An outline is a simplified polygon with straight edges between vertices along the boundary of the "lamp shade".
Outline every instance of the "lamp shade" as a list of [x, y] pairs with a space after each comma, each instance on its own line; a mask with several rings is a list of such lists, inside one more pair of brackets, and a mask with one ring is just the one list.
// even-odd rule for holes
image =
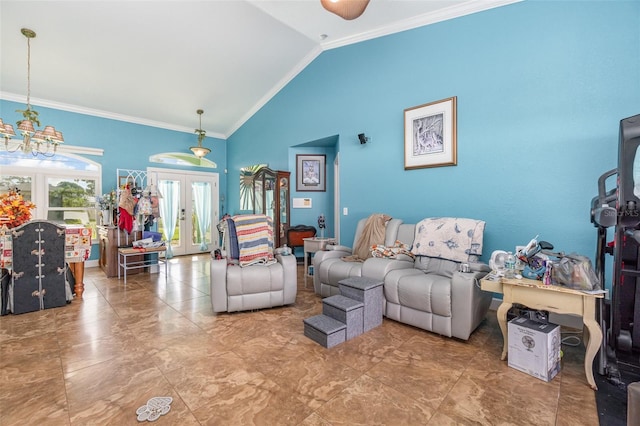
[[3, 124], [5, 125], [0, 127], [0, 134], [1, 134], [7, 138], [11, 138], [16, 136], [15, 132], [12, 125], [8, 124]]
[[208, 148], [200, 146], [192, 146], [194, 147], [190, 147], [190, 149], [194, 154], [197, 158], [202, 158], [211, 152], [212, 151]]
[[20, 131], [34, 133], [35, 131], [34, 127], [31, 121], [29, 120], [22, 120], [19, 124], [18, 128]]

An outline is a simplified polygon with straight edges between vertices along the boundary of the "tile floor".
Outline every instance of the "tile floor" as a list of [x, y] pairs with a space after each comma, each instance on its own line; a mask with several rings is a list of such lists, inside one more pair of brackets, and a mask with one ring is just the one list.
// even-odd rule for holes
[[588, 386], [582, 369], [583, 347], [565, 347], [562, 372], [549, 384], [510, 368], [499, 359], [503, 341], [493, 311], [467, 342], [450, 339], [385, 319], [381, 327], [328, 350], [303, 336], [303, 319], [321, 312], [321, 299], [303, 286], [301, 265], [299, 269], [299, 291], [294, 306], [252, 312], [213, 315], [209, 297], [208, 256], [178, 257], [171, 261], [168, 280], [161, 274], [130, 276], [126, 289], [118, 278], [106, 278], [99, 268], [86, 269], [84, 297], [62, 308], [0, 317], [0, 425], [137, 425], [135, 410], [153, 396], [172, 396], [171, 411], [154, 423], [177, 425], [246, 425], [383, 425], [598, 425], [595, 394]]

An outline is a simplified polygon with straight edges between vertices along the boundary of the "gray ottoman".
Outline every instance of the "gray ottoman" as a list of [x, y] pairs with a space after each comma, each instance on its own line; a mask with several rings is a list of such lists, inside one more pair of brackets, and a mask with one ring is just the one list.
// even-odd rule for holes
[[351, 339], [363, 333], [363, 303], [341, 295], [335, 295], [323, 299], [323, 314], [346, 324], [346, 340]]
[[383, 314], [383, 282], [378, 280], [364, 277], [352, 277], [339, 281], [339, 287], [341, 295], [364, 303], [363, 316], [363, 332], [366, 332], [382, 324]]
[[346, 337], [346, 325], [337, 320], [324, 315], [317, 315], [303, 320], [304, 322], [304, 335], [325, 347], [330, 348], [345, 341]]

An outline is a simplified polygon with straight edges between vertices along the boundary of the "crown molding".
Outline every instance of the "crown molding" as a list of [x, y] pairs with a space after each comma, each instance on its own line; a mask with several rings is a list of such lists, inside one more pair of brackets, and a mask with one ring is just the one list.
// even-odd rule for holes
[[235, 125], [227, 131], [227, 135], [232, 135], [237, 130], [257, 112], [281, 90], [323, 52], [323, 49], [318, 45], [308, 54], [275, 85], [245, 114], [237, 121]]
[[[194, 130], [190, 127], [180, 126], [168, 123], [115, 113], [52, 101], [31, 97], [30, 103], [37, 106], [97, 117], [125, 122], [147, 126], [182, 132], [191, 134]], [[26, 96], [5, 92], [0, 92], [0, 99], [21, 103], [26, 103]], [[225, 135], [214, 132], [207, 131], [207, 136], [223, 139], [227, 139]]]
[[353, 36], [326, 42], [321, 44], [323, 50], [329, 50], [404, 31], [476, 13], [507, 5], [525, 1], [523, 0], [485, 0], [483, 1], [471, 0], [464, 3], [455, 5], [436, 11], [416, 16], [410, 19], [406, 19], [391, 25], [381, 27], [375, 30], [366, 32]]

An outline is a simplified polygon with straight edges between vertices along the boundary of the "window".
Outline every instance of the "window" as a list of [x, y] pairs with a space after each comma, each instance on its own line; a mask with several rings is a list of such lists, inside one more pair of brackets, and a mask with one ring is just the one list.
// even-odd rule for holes
[[0, 166], [2, 171], [0, 175], [0, 192], [5, 192], [12, 187], [17, 187], [25, 198], [37, 204], [32, 218], [51, 221], [62, 224], [78, 224], [92, 229], [92, 238], [96, 238], [96, 217], [97, 211], [95, 207], [96, 196], [101, 193], [101, 164], [72, 154], [59, 154], [51, 158], [34, 157], [30, 154], [10, 153], [3, 151], [0, 155]]

